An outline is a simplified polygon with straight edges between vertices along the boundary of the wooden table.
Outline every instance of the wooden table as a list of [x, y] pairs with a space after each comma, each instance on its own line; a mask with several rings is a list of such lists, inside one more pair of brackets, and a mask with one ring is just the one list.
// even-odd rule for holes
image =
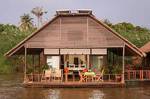
[[95, 73], [93, 72], [86, 72], [85, 71], [84, 76], [86, 76], [86, 82], [91, 81], [93, 82], [93, 78], [95, 75]]

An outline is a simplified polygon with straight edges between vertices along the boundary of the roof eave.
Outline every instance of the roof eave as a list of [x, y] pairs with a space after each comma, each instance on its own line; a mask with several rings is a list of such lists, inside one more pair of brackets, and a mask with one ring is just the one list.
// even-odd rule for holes
[[9, 57], [13, 55], [12, 53], [14, 53], [18, 50], [16, 50], [19, 46], [23, 46], [24, 43], [36, 34], [42, 30], [48, 25], [55, 20], [58, 16], [53, 17], [49, 22], [48, 22], [40, 28], [28, 36], [14, 47], [4, 54], [4, 56]]

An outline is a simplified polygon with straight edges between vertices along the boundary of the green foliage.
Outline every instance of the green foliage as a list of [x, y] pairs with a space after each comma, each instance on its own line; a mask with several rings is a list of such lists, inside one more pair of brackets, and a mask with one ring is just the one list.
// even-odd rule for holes
[[133, 24], [124, 22], [112, 25], [111, 23], [107, 21], [108, 22], [104, 22], [117, 32], [124, 37], [134, 44], [138, 47], [142, 47], [143, 45], [149, 41], [150, 41], [150, 30], [146, 28], [143, 28], [139, 26], [134, 26]]
[[10, 64], [9, 61], [6, 60], [4, 56], [3, 58], [1, 55], [0, 60], [0, 73], [8, 73], [13, 72], [13, 68]]
[[20, 22], [20, 27], [19, 25], [20, 30], [26, 32], [26, 31], [30, 31], [31, 29], [31, 32], [33, 28], [33, 24], [32, 19], [34, 18], [31, 18], [29, 14], [25, 14], [21, 16], [20, 19], [21, 19]]
[[0, 24], [0, 73], [8, 73], [12, 72], [17, 68], [14, 66], [12, 66], [13, 61], [11, 60], [5, 59], [4, 54], [5, 53], [13, 47], [27, 36], [32, 32], [34, 31], [34, 29], [31, 31], [32, 30], [28, 31], [25, 32], [21, 31], [20, 30], [17, 26], [8, 24], [4, 25], [5, 24]]
[[122, 72], [122, 65], [107, 65], [109, 66], [105, 66], [104, 69], [104, 74], [121, 74]]
[[27, 74], [30, 74], [34, 72], [34, 70], [33, 66], [31, 66], [27, 68]]
[[122, 65], [115, 65], [114, 67], [113, 65], [112, 74], [121, 74], [122, 70]]
[[42, 70], [46, 70], [49, 69], [49, 66], [46, 64], [42, 66]]

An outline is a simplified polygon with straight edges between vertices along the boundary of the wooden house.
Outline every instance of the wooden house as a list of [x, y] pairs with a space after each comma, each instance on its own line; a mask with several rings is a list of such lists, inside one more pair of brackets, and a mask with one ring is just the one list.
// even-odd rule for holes
[[[124, 85], [125, 83], [124, 77], [125, 69], [125, 56], [138, 56], [143, 57], [146, 55], [134, 45], [120, 35], [94, 16], [91, 10], [84, 10], [70, 11], [56, 11], [56, 15], [52, 19], [39, 29], [26, 38], [13, 48], [4, 55], [10, 57], [16, 55], [24, 55], [24, 59], [25, 63], [24, 68], [24, 84], [30, 86], [34, 85], [39, 86], [58, 87], [62, 86], [73, 87], [81, 87], [111, 85]], [[114, 73], [111, 69], [115, 68], [117, 64], [120, 67], [122, 71]], [[35, 69], [29, 72], [29, 70], [31, 67]], [[29, 65], [28, 62], [32, 60], [32, 64]], [[38, 71], [34, 70], [38, 68]]]

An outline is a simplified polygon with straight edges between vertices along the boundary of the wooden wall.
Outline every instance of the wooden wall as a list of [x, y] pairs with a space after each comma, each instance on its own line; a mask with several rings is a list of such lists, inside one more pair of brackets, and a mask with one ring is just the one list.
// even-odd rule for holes
[[103, 26], [95, 21], [95, 20], [88, 16], [61, 16], [55, 20], [41, 31], [35, 35], [25, 43], [29, 45], [27, 46], [30, 48], [93, 48], [102, 47], [106, 47], [111, 46], [109, 47], [118, 46], [123, 46], [123, 41], [121, 40], [115, 35], [108, 30]]

